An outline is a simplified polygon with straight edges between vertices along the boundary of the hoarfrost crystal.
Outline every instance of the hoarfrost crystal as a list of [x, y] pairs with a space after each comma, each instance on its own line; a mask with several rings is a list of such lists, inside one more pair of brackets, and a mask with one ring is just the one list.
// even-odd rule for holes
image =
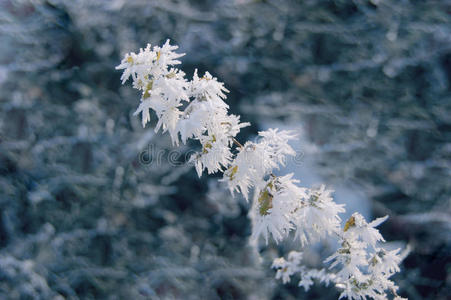
[[141, 92], [141, 99], [135, 115], [141, 114], [143, 128], [151, 119], [151, 109], [155, 112], [157, 119], [155, 131], [169, 132], [173, 144], [186, 143], [188, 139], [198, 140], [201, 150], [191, 157], [199, 177], [206, 168], [208, 173], [223, 172], [222, 180], [227, 184], [232, 194], [241, 193], [247, 201], [252, 190], [254, 194], [250, 215], [253, 226], [252, 239], [257, 240], [261, 237], [268, 243], [271, 236], [275, 242], [280, 242], [294, 232], [293, 236], [302, 246], [325, 237], [338, 237], [341, 247], [324, 262], [330, 264], [329, 269], [310, 269], [301, 264], [303, 253], [291, 251], [286, 261], [283, 257], [274, 260], [272, 267], [277, 269], [276, 277], [286, 283], [298, 273], [300, 277], [299, 285], [308, 290], [315, 280], [327, 284], [331, 282], [342, 291], [340, 298], [359, 299], [367, 298], [386, 299], [388, 290], [398, 299], [397, 286], [389, 279], [399, 268], [402, 257], [399, 249], [388, 251], [380, 245], [385, 240], [375, 227], [385, 221], [387, 217], [377, 219], [369, 223], [358, 213], [353, 214], [342, 227], [339, 214], [344, 212], [344, 206], [334, 203], [330, 191], [323, 186], [317, 189], [309, 189], [299, 186], [299, 181], [293, 178], [293, 174], [275, 176], [272, 171], [285, 165], [287, 156], [295, 156], [295, 152], [288, 142], [296, 137], [295, 132], [272, 129], [258, 133], [258, 141], [241, 144], [235, 138], [242, 128], [251, 124], [240, 122], [240, 117], [228, 113], [229, 106], [225, 103], [227, 88], [207, 71], [201, 78], [196, 68], [191, 82], [185, 78], [185, 73], [174, 67], [181, 63], [178, 59], [184, 55], [175, 52], [179, 47], [170, 44], [168, 40], [162, 47], [149, 45], [137, 53], [129, 52], [115, 69], [124, 70], [121, 79], [123, 84], [131, 77], [133, 87]]

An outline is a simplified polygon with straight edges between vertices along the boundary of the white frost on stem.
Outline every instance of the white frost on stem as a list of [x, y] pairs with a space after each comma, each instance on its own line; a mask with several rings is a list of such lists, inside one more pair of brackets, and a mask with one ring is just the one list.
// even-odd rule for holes
[[116, 68], [123, 71], [121, 78], [123, 85], [130, 77], [134, 88], [142, 92], [141, 101], [134, 115], [140, 114], [143, 127], [150, 121], [150, 110], [154, 111], [158, 119], [155, 131], [169, 132], [173, 145], [192, 139], [199, 141], [202, 149], [191, 158], [200, 177], [205, 169], [208, 173], [223, 172], [223, 178], [232, 193], [239, 192], [248, 200], [250, 191], [255, 191], [250, 214], [253, 226], [252, 239], [256, 240], [261, 236], [268, 242], [271, 236], [277, 243], [286, 238], [294, 230], [294, 238], [299, 240], [302, 246], [326, 237], [339, 237], [341, 247], [325, 261], [335, 272], [307, 268], [301, 264], [302, 252], [290, 252], [286, 261], [283, 257], [274, 260], [273, 268], [277, 269], [276, 278], [287, 284], [295, 273], [300, 275], [299, 285], [308, 290], [315, 280], [326, 283], [333, 282], [342, 292], [339, 298], [360, 299], [366, 298], [387, 299], [386, 291], [391, 291], [397, 300], [401, 298], [396, 294], [397, 286], [389, 279], [398, 269], [402, 259], [398, 249], [389, 252], [379, 245], [385, 240], [376, 228], [388, 217], [377, 219], [369, 223], [358, 213], [353, 214], [342, 229], [339, 214], [345, 211], [343, 205], [336, 204], [331, 197], [332, 192], [323, 186], [318, 189], [309, 189], [299, 186], [299, 181], [292, 178], [293, 174], [274, 176], [272, 171], [284, 165], [287, 156], [294, 156], [295, 152], [287, 142], [295, 138], [294, 132], [275, 129], [259, 132], [258, 141], [241, 144], [235, 138], [242, 128], [251, 124], [240, 122], [240, 117], [228, 113], [229, 106], [225, 103], [227, 88], [207, 71], [201, 78], [196, 68], [192, 81], [186, 80], [184, 72], [174, 67], [182, 63], [177, 59], [184, 55], [174, 52], [179, 46], [170, 45], [169, 40], [161, 47], [148, 45], [137, 53], [128, 53]]

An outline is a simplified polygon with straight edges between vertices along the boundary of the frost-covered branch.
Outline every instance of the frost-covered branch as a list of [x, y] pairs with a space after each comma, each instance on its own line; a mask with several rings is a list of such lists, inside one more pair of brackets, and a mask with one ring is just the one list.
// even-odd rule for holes
[[324, 262], [332, 262], [329, 269], [336, 270], [334, 274], [324, 270], [308, 269], [301, 265], [302, 252], [290, 252], [287, 262], [282, 258], [274, 260], [273, 267], [278, 269], [276, 278], [282, 278], [285, 284], [295, 272], [301, 275], [300, 285], [307, 289], [313, 284], [313, 278], [326, 283], [332, 282], [342, 291], [342, 295], [354, 300], [366, 298], [385, 299], [389, 290], [398, 298], [396, 293], [397, 287], [388, 277], [399, 271], [400, 256], [398, 250], [388, 251], [379, 246], [384, 239], [375, 227], [385, 221], [387, 216], [368, 223], [356, 212], [341, 229], [339, 213], [345, 212], [343, 205], [336, 204], [331, 197], [331, 191], [325, 188], [311, 189], [299, 186], [299, 181], [293, 178], [293, 174], [274, 176], [273, 170], [285, 165], [286, 157], [296, 155], [288, 142], [296, 137], [294, 132], [275, 129], [259, 132], [259, 141], [240, 143], [235, 138], [241, 129], [250, 123], [240, 123], [240, 117], [228, 113], [229, 106], [224, 102], [228, 91], [221, 82], [207, 72], [200, 78], [196, 69], [192, 81], [185, 79], [185, 73], [174, 67], [181, 63], [178, 59], [184, 55], [173, 52], [178, 48], [167, 41], [162, 47], [149, 45], [137, 53], [127, 53], [117, 69], [123, 70], [122, 84], [132, 77], [133, 87], [141, 91], [141, 100], [135, 115], [140, 114], [143, 127], [150, 121], [150, 110], [154, 111], [158, 119], [155, 131], [169, 132], [173, 145], [185, 144], [188, 139], [198, 140], [202, 149], [191, 157], [199, 177], [205, 169], [208, 174], [222, 172], [224, 181], [232, 193], [240, 193], [249, 201], [249, 194], [253, 192], [251, 215], [253, 226], [252, 239], [256, 240], [263, 236], [267, 244], [271, 236], [277, 243], [287, 238], [292, 230], [302, 246], [327, 236], [338, 237], [341, 247]]

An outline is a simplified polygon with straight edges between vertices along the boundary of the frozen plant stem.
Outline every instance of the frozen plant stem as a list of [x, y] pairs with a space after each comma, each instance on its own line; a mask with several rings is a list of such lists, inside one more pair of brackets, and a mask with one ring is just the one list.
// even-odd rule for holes
[[239, 141], [234, 138], [232, 139], [234, 144], [239, 147], [242, 148], [243, 148], [243, 146]]
[[[331, 263], [328, 269], [309, 269], [302, 265], [302, 252], [291, 252], [286, 260], [282, 257], [273, 261], [273, 268], [277, 269], [276, 278], [282, 278], [284, 283], [289, 282], [292, 275], [299, 274], [301, 278], [298, 284], [308, 290], [314, 279], [325, 284], [334, 283], [342, 292], [339, 298], [362, 299], [368, 297], [376, 299], [387, 299], [387, 290], [400, 300], [396, 293], [398, 287], [389, 278], [398, 271], [401, 260], [399, 250], [387, 251], [380, 244], [385, 242], [377, 228], [387, 217], [377, 219], [369, 223], [358, 213], [354, 213], [342, 229], [339, 214], [344, 212], [344, 205], [335, 204], [329, 191], [323, 186], [318, 189], [310, 189], [299, 186], [299, 181], [292, 178], [293, 174], [275, 176], [272, 171], [284, 165], [287, 156], [292, 156], [296, 153], [288, 143], [296, 135], [291, 131], [282, 131], [275, 129], [259, 132], [260, 141], [241, 144], [235, 138], [242, 128], [250, 125], [240, 122], [240, 117], [228, 113], [229, 106], [224, 102], [228, 89], [208, 72], [199, 77], [196, 69], [192, 81], [187, 81], [184, 72], [174, 67], [182, 62], [177, 59], [184, 55], [174, 52], [178, 47], [169, 44], [169, 39], [162, 47], [149, 45], [137, 53], [128, 53], [116, 68], [123, 70], [122, 84], [132, 77], [133, 87], [141, 91], [141, 100], [135, 115], [141, 114], [142, 126], [150, 122], [150, 109], [154, 110], [158, 119], [155, 131], [169, 132], [173, 145], [192, 139], [199, 141], [203, 149], [191, 157], [199, 177], [206, 168], [208, 173], [223, 172], [222, 181], [226, 182], [232, 194], [239, 192], [249, 201], [249, 191], [254, 191], [250, 214], [253, 226], [251, 238], [257, 240], [262, 235], [267, 243], [271, 236], [277, 243], [288, 237], [291, 230], [302, 246], [328, 236], [338, 237], [341, 247], [324, 262]], [[180, 109], [185, 104], [185, 110]], [[233, 146], [237, 147], [233, 153]]]

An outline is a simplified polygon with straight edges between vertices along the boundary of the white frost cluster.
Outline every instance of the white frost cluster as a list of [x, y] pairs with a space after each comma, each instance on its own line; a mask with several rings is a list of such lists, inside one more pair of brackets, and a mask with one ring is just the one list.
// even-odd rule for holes
[[140, 105], [134, 114], [140, 114], [143, 127], [149, 122], [152, 109], [157, 117], [156, 131], [169, 132], [173, 144], [186, 143], [188, 139], [198, 140], [202, 149], [191, 157], [199, 177], [205, 169], [208, 173], [223, 172], [223, 178], [232, 193], [241, 193], [247, 201], [252, 191], [254, 196], [250, 214], [253, 225], [252, 239], [256, 240], [261, 236], [268, 242], [271, 236], [278, 243], [293, 233], [294, 238], [299, 240], [302, 246], [327, 236], [340, 238], [341, 248], [324, 262], [332, 262], [329, 269], [337, 272], [307, 268], [301, 264], [302, 252], [290, 252], [286, 261], [283, 257], [273, 261], [273, 268], [277, 269], [276, 279], [282, 278], [283, 283], [289, 282], [292, 275], [300, 274], [299, 285], [308, 290], [315, 280], [326, 283], [332, 282], [342, 290], [341, 298], [362, 299], [368, 297], [379, 299], [387, 299], [386, 291], [390, 291], [398, 298], [396, 285], [388, 278], [399, 271], [400, 256], [399, 250], [387, 251], [380, 247], [378, 242], [385, 242], [376, 228], [386, 217], [367, 223], [360, 214], [354, 214], [346, 223], [342, 230], [339, 214], [345, 211], [343, 205], [336, 204], [331, 197], [332, 192], [323, 186], [318, 189], [309, 189], [299, 186], [299, 181], [292, 178], [293, 174], [275, 176], [272, 171], [284, 165], [287, 157], [296, 154], [288, 142], [296, 137], [293, 132], [275, 129], [259, 132], [257, 141], [241, 144], [235, 138], [242, 128], [251, 124], [240, 122], [240, 117], [228, 113], [229, 106], [225, 103], [227, 88], [207, 71], [201, 78], [196, 70], [190, 82], [185, 77], [185, 73], [174, 67], [182, 62], [177, 59], [184, 55], [174, 52], [178, 47], [169, 44], [169, 40], [161, 47], [148, 45], [137, 53], [128, 53], [116, 68], [122, 70], [122, 83], [132, 78], [133, 87], [141, 91]]
[[326, 263], [332, 262], [330, 269], [337, 268], [335, 284], [344, 290], [340, 297], [347, 297], [350, 299], [364, 299], [368, 297], [375, 299], [387, 299], [386, 291], [389, 290], [397, 297], [397, 287], [394, 282], [389, 279], [393, 274], [400, 271], [399, 264], [402, 260], [399, 254], [400, 249], [388, 251], [378, 245], [385, 241], [379, 231], [375, 228], [386, 220], [387, 216], [375, 220], [369, 223], [359, 213], [354, 213], [346, 222], [343, 230], [340, 234], [341, 247], [335, 253], [325, 260]]
[[301, 252], [291, 251], [288, 255], [288, 259], [286, 260], [282, 257], [278, 258], [273, 261], [272, 268], [275, 268], [277, 271], [276, 275], [276, 279], [282, 278], [283, 284], [290, 282], [291, 276], [298, 273], [301, 279], [298, 284], [298, 286], [302, 286], [307, 292], [314, 283], [313, 280], [317, 280], [320, 282], [325, 283], [326, 287], [330, 282], [335, 282], [336, 275], [332, 273], [327, 273], [326, 269], [317, 270], [319, 269], [310, 269], [305, 266], [301, 264], [302, 260], [303, 253]]

